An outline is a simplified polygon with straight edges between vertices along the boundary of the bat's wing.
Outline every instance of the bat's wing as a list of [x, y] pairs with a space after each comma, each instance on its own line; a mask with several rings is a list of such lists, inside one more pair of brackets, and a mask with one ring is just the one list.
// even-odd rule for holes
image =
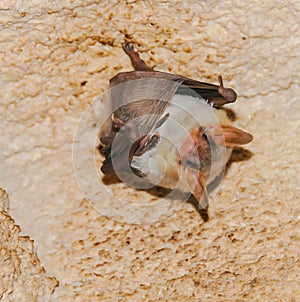
[[123, 172], [127, 172], [133, 156], [142, 154], [153, 147], [159, 141], [159, 136], [151, 132], [165, 121], [167, 117], [162, 115], [167, 107], [182, 81], [181, 79], [171, 81], [163, 78], [140, 77], [136, 75], [132, 77], [125, 77], [126, 81], [115, 81], [111, 80], [111, 87], [110, 94], [111, 114], [104, 127], [105, 131], [100, 131], [100, 139], [102, 146], [102, 152], [106, 158], [101, 169], [104, 174], [112, 173], [116, 167]]
[[123, 163], [128, 168], [134, 155], [140, 155], [154, 147], [160, 137], [149, 134], [167, 118], [163, 113], [175, 93], [186, 94], [189, 88], [194, 91], [209, 103], [216, 107], [220, 107], [227, 103], [235, 102], [237, 95], [231, 88], [224, 88], [223, 84], [222, 77], [218, 77], [220, 86], [198, 81], [178, 75], [164, 72], [155, 71], [142, 60], [131, 44], [125, 42], [123, 49], [129, 56], [135, 71], [119, 73], [110, 80], [111, 93], [109, 101], [111, 105], [111, 115], [100, 131], [101, 150], [106, 158], [101, 169], [105, 174], [114, 172], [113, 161], [121, 167]]
[[209, 103], [213, 105], [218, 108], [226, 104], [235, 102], [237, 95], [233, 89], [224, 87], [222, 78], [220, 75], [218, 79], [220, 86], [195, 80], [179, 75], [157, 71], [152, 70], [150, 71], [136, 71], [119, 73], [115, 77], [110, 80], [111, 86], [117, 85], [124, 82], [132, 80], [141, 79], [163, 79], [173, 81], [180, 81], [183, 86], [177, 92], [181, 94], [186, 94], [188, 89], [192, 89], [194, 91], [205, 100]]
[[235, 102], [237, 95], [233, 89], [229, 88], [224, 88], [222, 78], [220, 75], [218, 79], [220, 86], [216, 85], [198, 81], [178, 75], [174, 74], [156, 71], [145, 63], [140, 57], [139, 53], [134, 49], [133, 45], [129, 43], [124, 43], [123, 48], [126, 53], [130, 58], [135, 71], [130, 73], [121, 73], [112, 79], [111, 80], [111, 84], [118, 83], [129, 80], [131, 78], [139, 78], [143, 77], [154, 78], [160, 78], [177, 81], [177, 80], [181, 80], [182, 84], [193, 90], [204, 99], [216, 107], [220, 107], [225, 104]]

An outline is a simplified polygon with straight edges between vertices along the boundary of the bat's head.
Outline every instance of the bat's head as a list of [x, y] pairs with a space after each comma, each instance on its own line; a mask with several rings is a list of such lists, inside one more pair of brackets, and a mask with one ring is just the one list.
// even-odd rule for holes
[[[210, 120], [204, 119], [201, 124], [195, 119], [189, 118], [184, 116], [184, 112], [170, 106], [170, 117], [161, 128], [156, 129], [160, 135], [160, 140], [152, 149], [139, 156], [134, 156], [132, 163], [133, 167], [139, 171], [148, 178], [150, 182], [172, 189], [176, 187], [183, 192], [191, 192], [204, 209], [207, 205], [206, 188], [209, 182], [213, 181], [222, 173], [229, 158], [233, 147], [249, 143], [252, 139], [252, 135], [231, 125], [225, 111], [219, 109], [213, 109], [216, 120]], [[178, 122], [185, 125], [184, 131], [175, 128]], [[197, 108], [193, 108], [191, 112], [195, 112]], [[197, 105], [199, 108], [199, 98]]]

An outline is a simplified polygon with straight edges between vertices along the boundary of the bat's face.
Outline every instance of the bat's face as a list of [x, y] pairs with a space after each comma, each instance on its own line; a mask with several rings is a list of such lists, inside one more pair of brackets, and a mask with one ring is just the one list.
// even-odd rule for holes
[[228, 159], [232, 150], [230, 146], [226, 147], [220, 124], [229, 126], [230, 122], [224, 110], [217, 110], [208, 105], [204, 100], [199, 97], [195, 97], [184, 95], [175, 95], [171, 103], [167, 109], [168, 119], [159, 127], [154, 131], [159, 135], [160, 139], [155, 147], [140, 156], [134, 156], [132, 162], [132, 166], [148, 179], [151, 183], [172, 189], [176, 188], [183, 192], [193, 192], [201, 174], [201, 180], [207, 184], [212, 181], [222, 173]]

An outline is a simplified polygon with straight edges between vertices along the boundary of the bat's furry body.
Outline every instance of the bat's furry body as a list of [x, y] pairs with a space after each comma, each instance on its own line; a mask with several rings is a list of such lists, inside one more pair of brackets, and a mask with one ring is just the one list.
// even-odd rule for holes
[[[134, 156], [131, 165], [145, 174], [149, 176], [152, 172], [153, 183], [157, 183], [157, 180], [164, 174], [169, 175], [160, 181], [160, 186], [168, 188], [173, 188], [179, 178], [181, 171], [181, 165], [178, 164], [179, 160], [179, 151], [184, 156], [183, 150], [178, 150], [178, 147], [187, 142], [189, 135], [198, 125], [197, 120], [200, 120], [202, 121], [202, 125], [215, 123], [220, 121], [224, 124], [228, 125], [231, 123], [227, 116], [226, 112], [222, 110], [217, 110], [213, 108], [202, 110], [206, 105], [204, 100], [202, 100], [198, 97], [192, 96], [175, 95], [171, 103], [165, 112], [169, 114], [170, 118], [163, 123], [156, 131], [160, 136], [159, 142], [152, 149], [140, 156]], [[229, 147], [224, 150], [225, 159], [220, 157], [220, 165], [213, 175], [210, 175], [210, 152], [208, 152], [207, 162], [205, 162], [205, 154], [202, 154], [198, 161], [194, 162], [194, 167], [200, 170], [205, 174], [205, 178], [215, 179], [222, 171], [224, 167], [222, 164], [227, 161], [231, 153], [232, 148]], [[184, 192], [189, 190], [183, 182], [179, 188]], [[177, 105], [184, 103], [184, 111]], [[198, 117], [196, 120], [192, 118], [191, 112]], [[198, 104], [202, 101], [202, 109]], [[206, 132], [205, 125], [203, 131]], [[216, 117], [218, 121], [212, 118]], [[216, 161], [214, 164], [217, 165]]]
[[[112, 109], [113, 113], [100, 132], [101, 149], [106, 158], [101, 168], [104, 174], [114, 173], [126, 168], [140, 177], [146, 177], [151, 183], [172, 189], [176, 188], [183, 192], [191, 192], [199, 203], [199, 207], [206, 209], [208, 205], [206, 186], [222, 172], [231, 152], [233, 146], [245, 144], [252, 140], [252, 135], [232, 126], [222, 106], [235, 101], [237, 96], [231, 88], [224, 88], [222, 78], [219, 77], [220, 86], [197, 81], [177, 75], [155, 71], [144, 63], [131, 45], [126, 43], [123, 48], [130, 57], [136, 71], [121, 73], [110, 80], [111, 88], [121, 84], [121, 90], [112, 96]], [[141, 98], [142, 93], [152, 88], [151, 98]], [[129, 90], [129, 95], [134, 102], [129, 103], [125, 101], [125, 90]], [[155, 87], [151, 87], [151, 79], [155, 79]], [[145, 81], [136, 81], [143, 78]]]

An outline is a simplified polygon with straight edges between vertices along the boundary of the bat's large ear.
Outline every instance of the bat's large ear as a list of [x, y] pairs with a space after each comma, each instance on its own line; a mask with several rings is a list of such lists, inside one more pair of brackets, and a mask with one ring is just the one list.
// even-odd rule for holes
[[190, 187], [191, 192], [197, 201], [198, 203], [198, 210], [207, 210], [209, 203], [205, 180], [203, 174], [197, 169], [187, 168], [186, 175], [188, 184]]
[[232, 147], [238, 145], [243, 145], [248, 143], [252, 141], [253, 137], [251, 134], [244, 131], [235, 127], [228, 125], [221, 125], [221, 130], [222, 130], [226, 146], [228, 147]]

